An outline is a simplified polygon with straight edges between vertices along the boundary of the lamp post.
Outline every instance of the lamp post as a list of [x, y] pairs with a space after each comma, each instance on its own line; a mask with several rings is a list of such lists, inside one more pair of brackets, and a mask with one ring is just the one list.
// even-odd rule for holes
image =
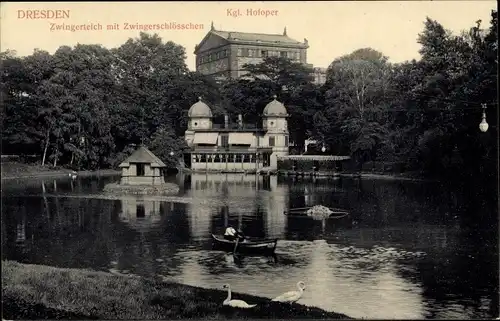
[[482, 114], [482, 120], [479, 126], [480, 131], [484, 133], [485, 132], [488, 130], [489, 126], [486, 120], [486, 111], [487, 105], [483, 103], [482, 106], [483, 111]]
[[[175, 153], [174, 152], [172, 149], [169, 153], [170, 157], [173, 157]], [[172, 163], [175, 164], [175, 162]]]
[[322, 145], [321, 151], [323, 154], [326, 150], [325, 143], [325, 139], [324, 135], [321, 135], [321, 139]]

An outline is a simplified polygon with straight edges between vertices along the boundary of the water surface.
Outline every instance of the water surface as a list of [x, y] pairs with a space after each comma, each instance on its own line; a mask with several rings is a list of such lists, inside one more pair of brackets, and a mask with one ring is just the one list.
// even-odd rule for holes
[[[297, 180], [234, 174], [222, 175], [193, 174], [171, 178], [181, 184], [180, 199], [174, 202], [152, 198], [122, 197], [116, 200], [99, 198], [104, 184], [118, 180], [118, 177], [90, 177], [77, 179], [4, 181], [2, 189], [2, 243], [3, 257], [29, 263], [120, 272], [148, 276], [159, 275], [182, 283], [210, 288], [220, 288], [223, 283], [230, 283], [233, 290], [271, 298], [294, 288], [298, 281], [305, 281], [307, 288], [300, 303], [346, 314], [353, 317], [378, 318], [489, 318], [498, 316], [498, 268], [497, 223], [481, 228], [472, 228], [461, 219], [469, 209], [467, 199], [438, 185], [426, 183], [348, 179]], [[226, 224], [240, 226], [247, 235], [279, 238], [276, 257], [244, 257], [236, 262], [232, 256], [211, 249], [210, 233], [220, 233]], [[283, 215], [289, 208], [322, 205], [346, 209], [351, 213], [347, 217], [323, 221]], [[481, 215], [482, 208], [476, 208], [477, 215]]]

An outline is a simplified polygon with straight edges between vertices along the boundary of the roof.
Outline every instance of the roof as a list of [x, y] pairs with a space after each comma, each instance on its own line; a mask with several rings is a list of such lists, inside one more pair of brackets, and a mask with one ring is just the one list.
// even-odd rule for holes
[[121, 167], [129, 167], [131, 162], [132, 163], [146, 163], [151, 164], [152, 167], [166, 167], [166, 165], [156, 156], [148, 149], [144, 146], [141, 146], [118, 166]]
[[280, 102], [276, 100], [276, 96], [275, 94], [274, 99], [274, 100], [267, 104], [263, 111], [263, 116], [288, 116], [287, 110], [286, 109], [284, 105]]
[[259, 33], [237, 32], [229, 31], [211, 30], [210, 32], [219, 36], [229, 41], [244, 41], [251, 42], [274, 43], [279, 43], [290, 44], [305, 45], [303, 43], [291, 38], [286, 35], [280, 34], [265, 34]]
[[201, 97], [198, 97], [199, 101], [192, 105], [189, 110], [188, 113], [188, 117], [207, 117], [211, 118], [212, 117], [212, 113], [210, 107], [203, 102]]

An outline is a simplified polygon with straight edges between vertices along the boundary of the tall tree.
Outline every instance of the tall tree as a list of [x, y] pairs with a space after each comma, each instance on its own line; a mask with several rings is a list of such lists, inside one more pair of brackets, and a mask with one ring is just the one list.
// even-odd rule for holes
[[223, 90], [229, 106], [235, 106], [235, 113], [241, 113], [252, 122], [258, 123], [262, 112], [266, 104], [270, 102], [273, 95], [277, 95], [279, 100], [284, 103], [290, 116], [289, 121], [290, 140], [300, 147], [312, 130], [312, 116], [316, 110], [321, 108], [320, 88], [312, 84], [313, 79], [311, 67], [282, 57], [265, 57], [261, 63], [244, 65], [243, 69], [248, 72], [243, 79], [230, 83]]
[[151, 35], [141, 32], [139, 37], [135, 39], [129, 39], [124, 45], [112, 50], [117, 62], [114, 68], [114, 74], [119, 85], [118, 97], [122, 110], [115, 110], [120, 117], [113, 128], [114, 133], [120, 141], [119, 145], [121, 149], [129, 142], [140, 143], [143, 138], [149, 138], [160, 124], [172, 124], [171, 120], [176, 119], [178, 110], [172, 107], [171, 103], [179, 94], [178, 79], [182, 79], [188, 72], [185, 62], [186, 55], [183, 47], [169, 41], [165, 43], [157, 34]]
[[325, 85], [325, 111], [318, 114], [315, 118], [320, 130], [316, 132], [316, 136], [331, 148], [339, 152], [345, 152], [347, 148], [350, 154], [362, 160], [372, 160], [376, 158], [378, 148], [386, 142], [386, 131], [387, 113], [386, 99], [390, 83], [391, 67], [384, 55], [370, 48], [363, 48], [334, 60], [327, 70], [327, 81]]

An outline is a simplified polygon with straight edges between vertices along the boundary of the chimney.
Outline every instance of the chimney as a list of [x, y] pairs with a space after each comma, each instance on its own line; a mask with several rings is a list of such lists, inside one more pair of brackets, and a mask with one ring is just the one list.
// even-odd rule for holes
[[226, 115], [224, 115], [224, 128], [229, 128], [229, 117], [226, 113]]
[[243, 126], [243, 119], [241, 114], [239, 114], [238, 117], [238, 125], [241, 129]]

